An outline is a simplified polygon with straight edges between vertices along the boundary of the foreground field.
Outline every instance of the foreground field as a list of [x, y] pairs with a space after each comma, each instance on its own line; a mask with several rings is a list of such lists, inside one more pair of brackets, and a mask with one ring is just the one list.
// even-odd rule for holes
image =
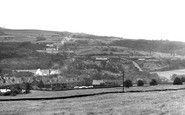
[[[32, 90], [30, 94], [25, 94], [14, 96], [0, 96], [0, 100], [9, 99], [25, 99], [42, 98], [49, 98], [66, 97], [71, 96], [86, 95], [97, 94], [101, 93], [118, 92], [122, 92], [122, 87], [115, 87], [113, 88], [106, 88], [90, 89], [82, 89], [74, 90], [58, 91], [40, 91]], [[181, 90], [185, 90], [185, 85], [157, 85], [155, 86], [151, 86], [135, 87], [125, 88], [125, 92], [141, 92], [154, 91], [173, 90], [177, 90], [175, 89]]]
[[155, 115], [184, 115], [185, 113], [185, 91], [181, 90], [181, 91], [152, 92], [132, 93], [123, 93], [109, 94], [87, 97], [79, 98], [51, 100], [31, 101], [16, 101], [0, 102], [0, 111], [1, 115], [7, 115], [11, 114], [18, 115], [69, 115], [146, 115], [150, 114]]

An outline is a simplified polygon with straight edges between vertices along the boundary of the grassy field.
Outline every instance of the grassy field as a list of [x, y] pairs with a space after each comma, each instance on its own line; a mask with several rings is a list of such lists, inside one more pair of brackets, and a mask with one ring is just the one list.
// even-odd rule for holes
[[180, 90], [182, 91], [174, 91], [158, 92], [154, 92], [132, 93], [125, 93], [107, 94], [95, 96], [79, 98], [65, 99], [51, 100], [29, 101], [16, 101], [0, 102], [0, 111], [1, 115], [56, 115], [184, 115], [185, 113], [185, 95], [184, 91]]
[[[30, 98], [28, 99], [33, 98], [47, 98], [64, 97], [80, 95], [96, 94], [104, 92], [106, 93], [109, 92], [120, 92], [122, 91], [122, 87], [116, 87], [114, 88], [106, 88], [90, 89], [82, 89], [74, 90], [58, 91], [40, 91], [32, 90], [30, 94], [22, 94], [15, 96], [0, 96], [0, 100], [7, 99], [21, 99]], [[184, 89], [185, 91], [185, 85], [158, 85], [156, 86], [149, 86], [137, 87], [125, 88], [125, 92], [138, 92], [136, 91], [144, 92], [156, 90], [175, 89]]]

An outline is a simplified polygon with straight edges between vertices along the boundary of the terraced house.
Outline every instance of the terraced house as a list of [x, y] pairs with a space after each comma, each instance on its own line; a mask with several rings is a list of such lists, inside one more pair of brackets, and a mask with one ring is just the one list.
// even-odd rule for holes
[[51, 77], [53, 78], [47, 77], [43, 77], [38, 80], [37, 84], [34, 85], [37, 86], [41, 89], [46, 90], [58, 90], [73, 89], [75, 86], [79, 86], [84, 84], [84, 79], [79, 77], [73, 77], [67, 78], [64, 76], [60, 76], [56, 77]]
[[0, 88], [4, 88], [9, 87], [16, 85], [18, 85], [24, 83], [32, 83], [33, 81], [33, 79], [31, 78], [23, 78], [9, 77], [1, 77], [0, 80]]

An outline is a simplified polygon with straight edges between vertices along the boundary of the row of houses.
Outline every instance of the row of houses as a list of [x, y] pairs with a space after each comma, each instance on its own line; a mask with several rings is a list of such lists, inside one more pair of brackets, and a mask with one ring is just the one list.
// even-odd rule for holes
[[55, 86], [65, 85], [66, 87], [69, 86], [72, 88], [73, 87], [77, 85], [83, 85], [84, 83], [84, 82], [83, 78], [77, 77], [66, 78], [66, 77], [59, 76], [57, 77], [51, 77], [53, 78], [47, 77], [25, 77], [21, 78], [11, 77], [1, 77], [0, 80], [0, 88], [13, 86], [14, 85], [25, 83], [29, 83], [32, 87], [34, 89], [38, 89], [40, 86], [44, 88], [44, 87], [49, 88], [51, 88]]
[[29, 83], [33, 82], [33, 79], [31, 78], [26, 77], [24, 78], [8, 77], [1, 77], [0, 75], [0, 87], [14, 85], [18, 84], [22, 84], [24, 82]]
[[[68, 78], [60, 76], [51, 78], [47, 77], [32, 78], [28, 77], [23, 78], [9, 77], [0, 77], [0, 89], [7, 87], [9, 87], [20, 84], [25, 83], [29, 83], [31, 85], [32, 89], [37, 89], [35, 90], [42, 89], [59, 90], [72, 89], [77, 86], [84, 86], [86, 81], [81, 77], [72, 77]], [[122, 84], [122, 80], [112, 80], [105, 79], [101, 80], [92, 80], [92, 84], [91, 85], [95, 87], [110, 86], [108, 87], [117, 86], [121, 86]]]

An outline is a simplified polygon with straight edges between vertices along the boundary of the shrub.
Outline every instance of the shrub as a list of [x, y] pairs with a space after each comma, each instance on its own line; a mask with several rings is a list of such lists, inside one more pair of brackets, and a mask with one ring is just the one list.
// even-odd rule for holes
[[182, 80], [180, 78], [176, 77], [173, 82], [173, 85], [182, 85]]
[[181, 81], [184, 82], [185, 82], [185, 77], [181, 77]]
[[42, 80], [40, 80], [38, 84], [39, 89], [40, 88], [43, 88], [44, 86], [44, 84]]
[[138, 80], [137, 82], [137, 86], [144, 86], [144, 81], [142, 80]]
[[24, 88], [25, 92], [23, 92], [27, 94], [30, 93], [31, 87], [30, 83], [23, 82], [25, 83], [21, 84], [23, 85], [23, 90]]
[[131, 80], [127, 80], [124, 82], [124, 86], [128, 88], [133, 86], [133, 85]]
[[6, 95], [16, 96], [17, 94], [21, 94], [22, 93], [22, 89], [20, 85], [14, 85], [13, 87], [12, 85], [10, 89], [12, 90], [9, 92], [8, 91]]
[[154, 79], [152, 79], [150, 83], [150, 85], [157, 85], [158, 84], [156, 80]]

